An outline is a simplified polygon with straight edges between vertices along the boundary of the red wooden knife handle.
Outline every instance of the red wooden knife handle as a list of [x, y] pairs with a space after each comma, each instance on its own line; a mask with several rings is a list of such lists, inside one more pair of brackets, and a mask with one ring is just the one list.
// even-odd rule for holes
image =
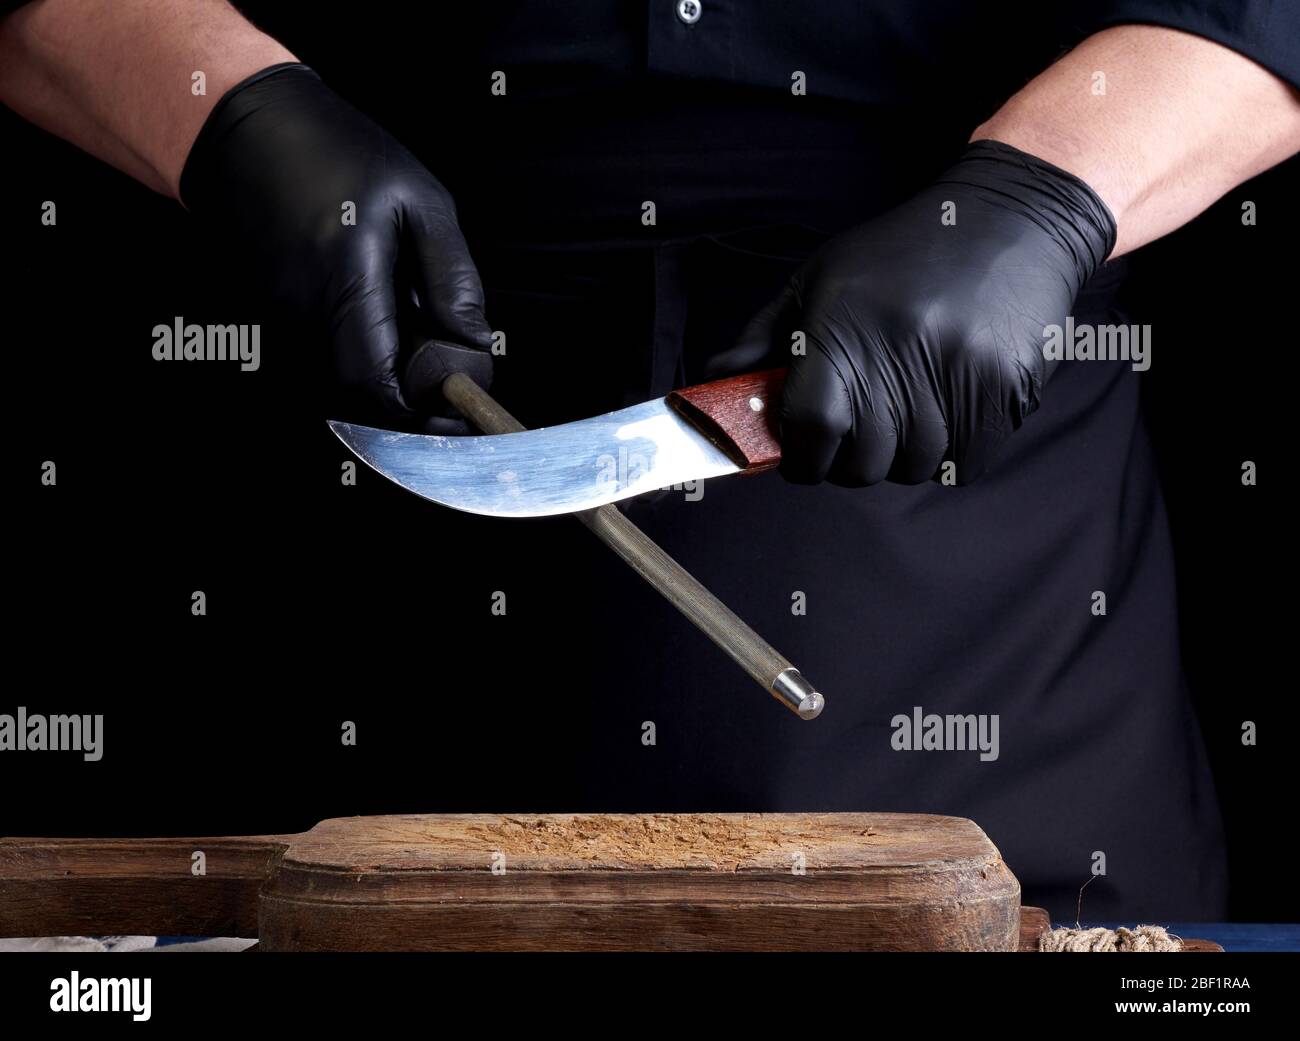
[[780, 463], [781, 451], [777, 433], [777, 415], [787, 371], [783, 368], [743, 375], [673, 391], [667, 397], [668, 403], [749, 474], [775, 468]]

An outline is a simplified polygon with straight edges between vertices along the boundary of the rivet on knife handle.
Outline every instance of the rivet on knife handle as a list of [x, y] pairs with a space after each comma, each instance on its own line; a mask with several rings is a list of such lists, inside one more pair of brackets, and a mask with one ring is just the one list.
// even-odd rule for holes
[[[824, 707], [824, 698], [785, 657], [781, 655], [614, 506], [610, 504], [573, 515], [604, 542], [783, 705], [804, 719], [814, 719]], [[443, 397], [486, 434], [517, 432], [526, 429], [468, 377], [454, 372], [441, 385]]]

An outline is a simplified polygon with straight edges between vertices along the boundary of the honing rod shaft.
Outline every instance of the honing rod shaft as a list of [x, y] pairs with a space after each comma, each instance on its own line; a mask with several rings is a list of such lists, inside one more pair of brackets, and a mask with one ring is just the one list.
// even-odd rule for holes
[[[627, 563], [776, 699], [803, 719], [814, 719], [824, 707], [824, 699], [794, 666], [689, 573], [611, 503], [595, 509], [577, 512], [573, 515]], [[513, 433], [527, 429], [468, 377], [461, 373], [452, 373], [441, 385], [442, 396], [485, 434]]]

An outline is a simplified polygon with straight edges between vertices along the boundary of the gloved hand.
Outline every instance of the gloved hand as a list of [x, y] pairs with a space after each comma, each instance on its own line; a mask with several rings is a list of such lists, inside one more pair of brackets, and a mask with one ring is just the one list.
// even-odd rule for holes
[[[463, 422], [436, 419], [421, 424], [401, 388], [401, 353], [433, 336], [479, 349], [460, 352], [449, 362], [486, 388], [491, 380], [491, 333], [484, 316], [482, 285], [458, 225], [454, 203], [442, 185], [394, 138], [324, 85], [313, 71], [302, 65], [274, 66], [232, 88], [214, 108], [192, 147], [179, 183], [183, 203], [221, 236], [232, 236], [254, 279], [332, 345], [334, 369], [342, 384], [376, 412], [434, 433], [465, 432]], [[445, 402], [421, 403], [421, 411], [454, 415]], [[355, 205], [355, 224], [345, 222], [345, 204]]]
[[[956, 483], [966, 484], [983, 474], [999, 444], [1035, 409], [1052, 367], [1044, 358], [1044, 326], [1064, 322], [1081, 287], [1114, 247], [1116, 228], [1108, 208], [1086, 184], [1069, 173], [1005, 144], [985, 140], [969, 145], [960, 160], [927, 189], [900, 206], [827, 242], [795, 275], [779, 297], [757, 314], [732, 349], [712, 360], [709, 376], [789, 364], [780, 418], [783, 475], [793, 482], [863, 486], [886, 480], [912, 484], [939, 477], [945, 459], [954, 462]], [[806, 355], [791, 357], [792, 333], [805, 333]]]

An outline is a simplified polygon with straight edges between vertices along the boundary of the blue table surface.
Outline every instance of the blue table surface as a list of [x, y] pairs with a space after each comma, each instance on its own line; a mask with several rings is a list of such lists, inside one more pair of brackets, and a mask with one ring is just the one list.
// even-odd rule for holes
[[[1228, 952], [1300, 952], [1300, 923], [1211, 923], [1207, 922], [1189, 923], [1184, 922], [1162, 923], [1170, 933], [1182, 937], [1201, 939], [1217, 943]], [[1100, 925], [1110, 929], [1122, 926], [1132, 927], [1134, 923], [1085, 923], [1084, 928]], [[1072, 923], [1054, 923], [1055, 927], [1074, 927]]]
[[[1166, 923], [1167, 931], [1179, 936], [1216, 942], [1228, 952], [1300, 952], [1300, 924], [1252, 923]], [[159, 946], [202, 939], [201, 937], [159, 937], [157, 941]], [[1122, 925], [1132, 927], [1134, 922], [1122, 923], [1082, 923], [1086, 929], [1099, 925], [1113, 929]], [[1073, 927], [1073, 923], [1054, 923], [1055, 927]]]

